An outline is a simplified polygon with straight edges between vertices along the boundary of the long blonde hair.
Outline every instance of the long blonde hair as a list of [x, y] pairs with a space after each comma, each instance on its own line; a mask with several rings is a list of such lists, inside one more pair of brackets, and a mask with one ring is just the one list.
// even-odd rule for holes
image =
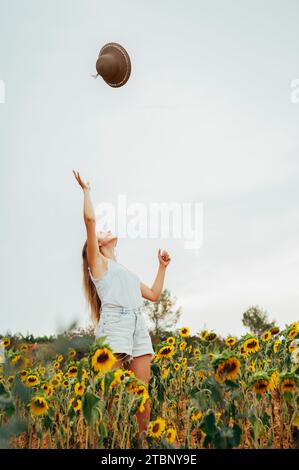
[[95, 327], [99, 321], [100, 317], [100, 313], [101, 303], [99, 296], [98, 296], [96, 288], [89, 274], [88, 268], [87, 251], [87, 239], [83, 246], [82, 253], [83, 282], [83, 291], [91, 312], [91, 318]]

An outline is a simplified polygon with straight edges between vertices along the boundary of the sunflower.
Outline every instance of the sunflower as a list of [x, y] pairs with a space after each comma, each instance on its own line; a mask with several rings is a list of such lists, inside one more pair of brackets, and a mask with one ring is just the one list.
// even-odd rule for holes
[[279, 333], [280, 330], [279, 327], [274, 327], [270, 329], [271, 335], [273, 336]]
[[291, 392], [292, 393], [296, 391], [296, 383], [294, 379], [290, 378], [286, 378], [281, 381], [281, 389], [283, 393], [287, 392]]
[[193, 351], [194, 357], [200, 357], [201, 354], [199, 348], [195, 348]]
[[175, 349], [173, 345], [168, 345], [170, 346], [165, 346], [161, 347], [158, 353], [159, 357], [170, 357], [174, 355], [175, 351]]
[[205, 377], [206, 373], [205, 370], [200, 370], [196, 371], [196, 373], [197, 377], [201, 379]]
[[125, 377], [134, 377], [135, 375], [133, 371], [131, 370], [125, 370], [124, 373]]
[[181, 351], [182, 351], [186, 349], [187, 343], [186, 341], [182, 341], [179, 345], [180, 352]]
[[271, 331], [269, 330], [265, 332], [264, 332], [261, 337], [262, 341], [264, 342], [268, 342], [270, 340], [272, 335], [271, 336]]
[[187, 358], [185, 357], [181, 359], [181, 363], [183, 366], [187, 364]]
[[224, 361], [219, 363], [216, 368], [215, 377], [218, 382], [223, 383], [227, 380], [235, 380], [238, 376], [240, 374], [241, 366], [240, 361], [235, 357], [233, 356], [229, 358], [224, 360]]
[[21, 379], [22, 380], [26, 379], [26, 377], [28, 374], [27, 370], [21, 370], [23, 371], [19, 372]]
[[200, 338], [203, 340], [205, 340], [208, 335], [209, 334], [207, 330], [203, 330], [200, 334]]
[[95, 371], [99, 372], [100, 375], [108, 371], [112, 368], [116, 361], [116, 358], [110, 349], [103, 347], [104, 348], [97, 349], [93, 355], [91, 359], [92, 366]]
[[54, 387], [56, 388], [57, 387], [60, 385], [60, 380], [56, 377], [55, 376], [50, 380], [50, 384]]
[[53, 394], [54, 388], [53, 386], [49, 384], [45, 390], [44, 388], [44, 391], [47, 397], [51, 397]]
[[166, 341], [167, 341], [167, 343], [174, 345], [175, 343], [176, 342], [174, 337], [170, 336], [171, 337], [168, 337]]
[[81, 409], [82, 405], [81, 399], [77, 398], [78, 397], [74, 397], [70, 399], [69, 407], [72, 407], [75, 411], [79, 411]]
[[30, 402], [30, 411], [32, 415], [39, 416], [45, 414], [48, 410], [48, 406], [47, 402], [45, 398], [41, 396], [36, 396], [32, 398]]
[[297, 350], [298, 346], [297, 342], [296, 344], [296, 339], [295, 341], [292, 341], [289, 345], [288, 349], [290, 353], [292, 353]]
[[[67, 377], [76, 377], [77, 375], [78, 369], [77, 367], [72, 365], [72, 366], [69, 367], [67, 373]], [[65, 375], [66, 377], [66, 374]]]
[[212, 342], [216, 340], [217, 338], [217, 337], [216, 333], [212, 333], [214, 332], [210, 333], [206, 336], [206, 338], [205, 339], [210, 342]]
[[1, 342], [3, 345], [5, 349], [9, 348], [9, 347], [11, 344], [10, 338], [6, 337], [4, 337], [1, 341]]
[[189, 336], [190, 330], [190, 329], [186, 327], [182, 327], [181, 329], [180, 327], [179, 334], [181, 337], [185, 337]]
[[176, 431], [173, 427], [169, 427], [165, 432], [165, 440], [170, 444], [171, 444], [175, 441], [176, 437]]
[[193, 348], [191, 344], [188, 349], [188, 353], [191, 354]]
[[76, 351], [73, 349], [69, 349], [68, 354], [68, 358], [74, 358], [76, 355]]
[[194, 411], [191, 415], [191, 419], [194, 423], [195, 422], [201, 419], [203, 414], [201, 410], [198, 410]]
[[176, 371], [180, 369], [181, 365], [179, 363], [175, 363], [174, 366], [174, 368]]
[[134, 392], [137, 396], [141, 396], [142, 394], [147, 392], [147, 389], [145, 385], [141, 384], [140, 384], [138, 385], [137, 385], [134, 391]]
[[259, 349], [260, 348], [258, 339], [254, 337], [248, 339], [244, 342], [243, 346], [246, 352], [251, 353], [257, 352]]
[[57, 361], [55, 361], [54, 364], [53, 363], [55, 369], [59, 369], [60, 365], [61, 364]]
[[249, 354], [249, 353], [245, 348], [243, 344], [240, 349], [240, 354], [245, 357], [247, 358]]
[[273, 348], [273, 352], [276, 353], [277, 353], [279, 346], [281, 343], [282, 342], [278, 339], [274, 341]]
[[123, 369], [117, 369], [114, 373], [114, 378], [110, 385], [110, 389], [116, 386], [126, 378], [125, 374]]
[[82, 383], [77, 382], [75, 385], [74, 389], [75, 393], [75, 395], [77, 395], [82, 396], [84, 393], [85, 387], [86, 386]]
[[22, 355], [17, 354], [11, 359], [11, 363], [16, 367], [19, 369], [25, 369], [29, 364], [29, 359]]
[[147, 401], [149, 397], [149, 395], [147, 389], [144, 385], [140, 385], [135, 389], [134, 393], [139, 397], [141, 396], [142, 397], [141, 402], [138, 409], [139, 411], [139, 412], [143, 413], [145, 409], [145, 407], [144, 406]]
[[35, 374], [30, 374], [32, 375], [28, 375], [26, 379], [26, 385], [30, 387], [33, 387], [39, 384], [39, 379], [37, 375]]
[[279, 374], [277, 370], [275, 370], [271, 375], [270, 377], [268, 389], [270, 391], [274, 391], [277, 387], [279, 379]]
[[47, 372], [46, 371], [45, 367], [42, 367], [39, 369], [39, 373], [42, 375], [43, 375]]
[[230, 346], [234, 346], [235, 345], [237, 340], [235, 339], [237, 338], [232, 337], [228, 337], [225, 342], [226, 345], [232, 347]]
[[149, 423], [148, 435], [151, 437], [156, 438], [160, 437], [163, 432], [165, 428], [165, 420], [162, 418], [157, 418], [156, 420]]
[[294, 328], [290, 330], [288, 334], [288, 338], [291, 339], [295, 338], [296, 337], [298, 332], [297, 328]]
[[25, 343], [24, 343], [20, 345], [20, 351], [25, 352], [29, 351], [27, 350], [29, 349], [27, 344]]
[[7, 383], [11, 385], [14, 379], [14, 378], [13, 374], [11, 377], [10, 375], [7, 379]]
[[214, 359], [215, 355], [214, 353], [209, 353], [208, 356], [209, 361], [212, 361]]
[[163, 379], [167, 378], [168, 374], [169, 374], [170, 368], [164, 368], [162, 369], [162, 373], [161, 375]]
[[69, 382], [68, 379], [64, 379], [62, 382], [62, 384], [63, 388], [67, 388], [69, 386]]
[[61, 354], [57, 357], [57, 361], [60, 362], [64, 361], [63, 360], [63, 355]]
[[256, 381], [255, 381], [253, 385], [253, 389], [256, 394], [262, 394], [268, 391], [269, 384], [269, 380], [264, 379], [260, 379]]
[[127, 388], [130, 393], [134, 393], [136, 389], [137, 387], [138, 389], [138, 385], [136, 380], [135, 379], [131, 381], [128, 384]]

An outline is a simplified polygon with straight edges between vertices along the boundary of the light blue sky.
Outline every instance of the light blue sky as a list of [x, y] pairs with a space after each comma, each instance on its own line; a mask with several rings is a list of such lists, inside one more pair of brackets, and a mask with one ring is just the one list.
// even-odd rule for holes
[[[199, 201], [204, 205], [204, 242], [198, 257], [184, 248], [181, 240], [119, 240], [118, 260], [140, 275], [144, 283], [152, 284], [157, 268], [156, 252], [159, 246], [170, 251], [172, 259], [165, 283], [184, 309], [180, 325], [188, 325], [194, 333], [205, 327], [224, 334], [242, 334], [241, 314], [252, 304], [259, 304], [281, 325], [298, 319], [299, 297], [298, 129], [299, 106], [290, 102], [290, 82], [299, 76], [299, 5], [297, 1], [231, 1], [100, 1], [58, 0], [44, 1], [0, 0], [0, 78], [6, 86], [5, 104], [0, 104], [1, 203], [1, 331], [41, 334], [53, 334], [58, 325], [65, 326], [75, 318], [88, 325], [88, 311], [82, 291], [81, 250], [86, 237], [83, 219], [83, 196], [72, 174], [73, 167], [91, 183], [94, 206], [103, 201], [116, 202], [118, 194], [126, 194], [130, 203]], [[133, 73], [124, 88], [112, 89], [101, 78], [91, 79], [100, 47], [111, 41], [120, 42], [130, 53]]]

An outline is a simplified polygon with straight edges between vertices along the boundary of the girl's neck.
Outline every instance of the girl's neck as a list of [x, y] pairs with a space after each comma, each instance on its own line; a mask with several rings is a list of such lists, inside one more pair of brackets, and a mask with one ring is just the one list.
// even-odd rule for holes
[[102, 252], [105, 257], [109, 259], [112, 259], [113, 261], [117, 261], [116, 256], [115, 249], [111, 248], [113, 249], [102, 249]]

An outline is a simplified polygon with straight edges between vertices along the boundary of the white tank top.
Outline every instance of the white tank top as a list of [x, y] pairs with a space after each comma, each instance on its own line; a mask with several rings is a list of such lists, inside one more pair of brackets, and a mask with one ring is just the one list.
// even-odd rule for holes
[[107, 271], [101, 279], [95, 279], [93, 276], [89, 267], [88, 268], [90, 276], [97, 290], [97, 292], [101, 301], [101, 307], [103, 308], [107, 306], [112, 307], [119, 306], [127, 308], [133, 308], [140, 307], [143, 303], [142, 294], [141, 296], [140, 280], [138, 276], [119, 263], [111, 259], [108, 259]]

